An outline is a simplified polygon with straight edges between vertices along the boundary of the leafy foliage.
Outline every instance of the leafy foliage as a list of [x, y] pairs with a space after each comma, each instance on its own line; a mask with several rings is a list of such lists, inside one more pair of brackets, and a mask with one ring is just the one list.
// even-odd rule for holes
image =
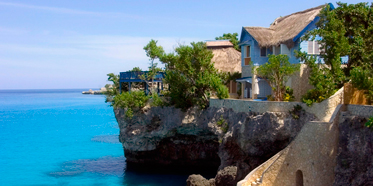
[[298, 103], [292, 110], [289, 110], [290, 115], [294, 118], [292, 119], [296, 119], [296, 120], [300, 118], [301, 111], [303, 110], [302, 105], [301, 107]]
[[[169, 100], [167, 102], [155, 93], [151, 95], [152, 102], [151, 106], [162, 106], [166, 104], [170, 104], [182, 109], [185, 110], [193, 106], [198, 105], [201, 109], [208, 107], [210, 95], [214, 91], [220, 99], [229, 97], [228, 89], [224, 84], [213, 64], [211, 60], [213, 56], [212, 51], [208, 50], [204, 42], [191, 43], [191, 46], [185, 45], [181, 45], [175, 49], [175, 53], [165, 54], [162, 47], [157, 45], [157, 41], [151, 40], [148, 45], [143, 48], [152, 62], [150, 68], [150, 72], [142, 77], [149, 85], [155, 74], [161, 70], [154, 65], [154, 60], [158, 59], [166, 65], [166, 76], [164, 80], [164, 84], [168, 84], [169, 90], [164, 92], [165, 96], [169, 96]], [[128, 117], [132, 117], [133, 113], [138, 111], [143, 107], [150, 97], [145, 95], [142, 91], [132, 91], [131, 93], [125, 92], [120, 95], [116, 92], [113, 104], [115, 108], [126, 108], [127, 110]], [[139, 68], [132, 69], [137, 71], [140, 70]]]
[[283, 101], [294, 101], [295, 98], [293, 94], [293, 89], [292, 89], [288, 86], [286, 86], [284, 96], [283, 95], [284, 99]]
[[237, 79], [241, 78], [242, 74], [243, 73], [236, 72], [232, 73], [228, 72], [219, 72], [219, 75], [223, 82], [223, 84], [227, 84], [231, 81], [235, 81]]
[[[152, 87], [154, 78], [158, 72], [164, 71], [162, 69], [157, 67], [157, 63], [154, 63], [154, 60], [159, 58], [164, 55], [164, 50], [162, 46], [157, 46], [157, 42], [159, 42], [152, 39], [143, 49], [145, 50], [146, 54], [149, 58], [150, 62], [151, 61], [149, 69], [149, 72], [143, 75], [141, 78], [143, 80], [149, 85]], [[154, 93], [154, 89], [152, 88], [151, 87], [151, 92], [152, 94]], [[152, 82], [150, 85], [150, 81]]]
[[[141, 82], [131, 82], [131, 89], [144, 89], [144, 84]], [[124, 88], [124, 91], [128, 91], [129, 87], [129, 83], [122, 83], [122, 92]], [[128, 72], [142, 72], [142, 69], [139, 67], [135, 67], [131, 70], [127, 71]]]
[[365, 124], [366, 127], [371, 128], [373, 125], [373, 116], [369, 117], [369, 119]]
[[163, 100], [162, 99], [158, 94], [152, 94], [151, 98], [152, 102], [151, 101], [151, 106], [157, 107], [158, 106], [165, 106], [166, 104], [167, 103]]
[[213, 56], [212, 52], [206, 48], [205, 43], [201, 42], [196, 43], [192, 41], [191, 46], [185, 45], [181, 45], [176, 48], [174, 53], [166, 54], [160, 57], [160, 60], [166, 64], [166, 76], [164, 81], [169, 85], [169, 90], [170, 102], [178, 108], [187, 109], [197, 104], [202, 109], [208, 107], [211, 92], [216, 90], [218, 98], [226, 98], [229, 96], [227, 87], [223, 83], [211, 60]]
[[134, 67], [133, 69], [128, 71], [129, 72], [140, 72], [143, 70], [139, 67]]
[[299, 71], [300, 65], [298, 64], [292, 64], [289, 62], [289, 58], [287, 55], [281, 54], [279, 55], [269, 55], [269, 57], [268, 62], [263, 65], [259, 66], [258, 68], [254, 69], [258, 75], [258, 76], [266, 79], [272, 88], [274, 92], [275, 101], [283, 101], [284, 99], [284, 95], [286, 90], [286, 86], [285, 85], [288, 79], [294, 72]]
[[126, 111], [126, 115], [128, 118], [132, 118], [133, 117], [133, 113], [136, 112], [140, 111], [146, 104], [150, 97], [145, 95], [144, 91], [133, 91], [129, 92], [124, 92], [121, 94], [116, 95], [114, 98], [114, 108], [120, 108], [127, 109]]
[[234, 47], [237, 51], [241, 51], [241, 50], [238, 44], [239, 42], [238, 37], [238, 33], [224, 33], [223, 36], [216, 37], [215, 39], [218, 40], [228, 40], [232, 43]]
[[326, 65], [322, 64], [318, 60], [316, 56], [307, 55], [307, 53], [303, 52], [297, 52], [296, 54], [300, 59], [300, 60], [305, 62], [305, 63], [311, 70], [309, 79], [309, 83], [315, 87], [316, 88], [308, 90], [306, 94], [302, 96], [302, 102], [306, 103], [309, 106], [316, 102], [320, 102], [334, 94], [337, 90], [338, 88], [337, 84], [334, 80], [332, 72], [327, 67]]
[[115, 75], [114, 73], [110, 73], [106, 75], [108, 76], [108, 81], [110, 81], [114, 84], [110, 85], [110, 84], [105, 85], [105, 87], [107, 91], [103, 93], [107, 96], [106, 97], [105, 102], [112, 102], [114, 97], [115, 96], [119, 94], [119, 75]]
[[351, 81], [354, 86], [355, 87], [360, 90], [364, 90], [366, 95], [370, 102], [372, 102], [373, 98], [373, 81], [372, 76], [373, 74], [371, 70], [365, 69], [365, 70], [361, 67], [355, 67], [351, 72]]
[[224, 120], [223, 116], [221, 115], [220, 119], [217, 121], [217, 126], [219, 126], [223, 132], [224, 133], [226, 133], [228, 131], [229, 127], [228, 123]]
[[[353, 68], [360, 67], [364, 70], [372, 69], [373, 65], [373, 38], [371, 37], [373, 34], [373, 16], [372, 6], [369, 6], [368, 3], [349, 4], [338, 2], [338, 7], [336, 9], [332, 10], [328, 7], [320, 12], [320, 19], [316, 25], [317, 29], [312, 30], [306, 34], [303, 40], [313, 40], [317, 38], [322, 38], [318, 42], [321, 46], [321, 57], [325, 63], [325, 67], [321, 69], [315, 69], [320, 67], [314, 64], [315, 60], [310, 57], [304, 62], [312, 68], [311, 72], [310, 83], [316, 88], [311, 90], [304, 96], [303, 101], [310, 105], [314, 102], [320, 102], [331, 95], [346, 82], [349, 80]], [[341, 57], [348, 56], [347, 68], [341, 69]], [[362, 82], [354, 81], [353, 86], [359, 86]], [[299, 56], [305, 58], [304, 53]]]

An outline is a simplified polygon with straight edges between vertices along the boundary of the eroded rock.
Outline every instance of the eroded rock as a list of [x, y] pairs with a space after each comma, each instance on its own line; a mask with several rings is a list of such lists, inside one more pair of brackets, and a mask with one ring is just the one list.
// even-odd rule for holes
[[373, 157], [372, 159], [373, 151], [373, 130], [364, 126], [367, 121], [364, 117], [354, 116], [349, 116], [344, 118], [339, 125], [339, 129], [340, 133], [339, 138], [339, 148], [337, 158], [337, 165], [335, 168], [335, 179], [334, 186], [348, 186], [373, 185]]
[[[196, 108], [192, 108], [185, 112], [173, 107], [152, 107], [141, 113], [136, 113], [132, 119], [126, 118], [122, 109], [116, 109], [115, 113], [120, 129], [120, 140], [123, 145], [127, 162], [127, 169], [141, 169], [150, 170], [154, 167], [156, 172], [161, 168], [172, 172], [182, 170], [192, 174], [215, 173], [220, 170], [224, 172], [215, 178], [214, 183], [222, 185], [235, 184], [246, 176], [250, 171], [287, 146], [295, 137], [306, 122], [316, 120], [315, 116], [301, 111], [299, 119], [293, 119], [289, 113], [271, 113], [235, 112], [231, 109], [211, 107], [202, 111]], [[228, 167], [229, 171], [224, 169]], [[194, 176], [193, 180], [198, 178]]]
[[203, 177], [204, 176], [194, 174], [189, 176], [186, 182], [187, 182], [187, 186], [215, 186], [215, 180], [213, 179], [208, 180]]
[[218, 172], [215, 178], [215, 185], [218, 186], [235, 186], [237, 182], [235, 181], [237, 173], [237, 167], [233, 166], [229, 166], [219, 171]]

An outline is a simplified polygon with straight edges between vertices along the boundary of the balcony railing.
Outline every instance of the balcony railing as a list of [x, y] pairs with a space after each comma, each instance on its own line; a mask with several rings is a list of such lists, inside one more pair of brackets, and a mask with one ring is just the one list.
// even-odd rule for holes
[[[143, 82], [145, 81], [141, 79], [141, 76], [144, 75], [146, 76], [147, 73], [149, 73], [149, 71], [143, 71], [139, 72], [120, 72], [120, 82]], [[165, 73], [163, 72], [158, 72], [155, 76], [153, 80], [155, 81], [153, 82], [160, 82], [165, 77]]]

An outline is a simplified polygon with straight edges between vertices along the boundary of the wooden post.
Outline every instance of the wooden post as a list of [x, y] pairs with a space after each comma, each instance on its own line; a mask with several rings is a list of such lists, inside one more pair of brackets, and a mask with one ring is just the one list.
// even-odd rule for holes
[[259, 82], [257, 82], [257, 76], [255, 72], [255, 71], [257, 67], [258, 66], [254, 65], [254, 72], [252, 74], [252, 97], [250, 98], [255, 99], [257, 99], [258, 95], [257, 93], [259, 92]]
[[160, 93], [160, 82], [157, 82], [157, 91], [159, 95]]
[[234, 81], [230, 80], [229, 83], [229, 93], [234, 93], [233, 90], [233, 86], [232, 85], [233, 83], [232, 82]]
[[245, 81], [241, 83], [241, 98], [244, 99], [245, 97], [244, 93], [245, 91], [246, 81]]
[[147, 85], [146, 87], [146, 82], [144, 82], [144, 90], [145, 96], [147, 92], [146, 93]]

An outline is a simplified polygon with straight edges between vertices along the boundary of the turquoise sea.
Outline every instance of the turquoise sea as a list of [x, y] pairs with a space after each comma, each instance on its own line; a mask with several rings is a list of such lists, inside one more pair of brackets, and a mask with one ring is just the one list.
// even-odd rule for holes
[[77, 90], [0, 90], [0, 186], [17, 185], [33, 185], [37, 186], [52, 185], [63, 185], [69, 186], [82, 185], [105, 186], [117, 185], [170, 186], [186, 185], [187, 175], [146, 174], [126, 171], [125, 159], [122, 147], [118, 140], [119, 129], [116, 122], [112, 108], [104, 102], [105, 97], [101, 95], [82, 95], [81, 92], [85, 90]]

